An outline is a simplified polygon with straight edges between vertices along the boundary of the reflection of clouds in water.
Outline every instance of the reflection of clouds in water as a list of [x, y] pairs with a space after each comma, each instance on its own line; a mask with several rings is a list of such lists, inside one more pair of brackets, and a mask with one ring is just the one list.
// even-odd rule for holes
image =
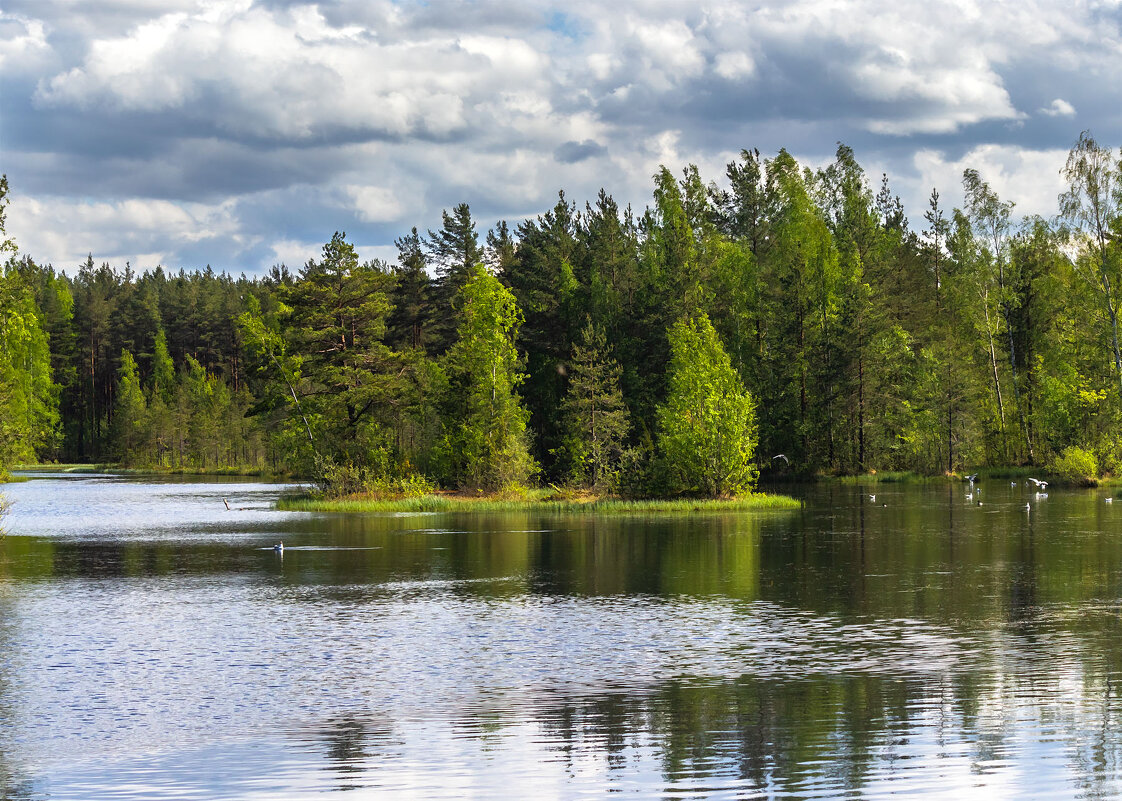
[[[117, 476], [62, 476], [45, 474], [43, 478], [10, 485], [6, 490], [14, 504], [7, 522], [8, 531], [15, 535], [46, 537], [57, 539], [89, 539], [104, 542], [151, 539], [164, 540], [183, 538], [228, 541], [232, 534], [252, 531], [302, 517], [301, 513], [275, 511], [273, 507], [278, 496], [300, 486], [239, 481], [216, 483], [193, 481], [153, 481]], [[232, 509], [226, 509], [225, 498]]]
[[[360, 714], [427, 715], [457, 709], [481, 697], [503, 698], [506, 711], [515, 713], [538, 696], [620, 689], [643, 690], [680, 676], [723, 682], [747, 675], [788, 680], [823, 673], [927, 674], [957, 669], [969, 646], [946, 630], [917, 622], [873, 620], [852, 624], [765, 604], [737, 604], [714, 600], [667, 601], [653, 598], [539, 599], [448, 595], [471, 582], [401, 582], [381, 586], [331, 587], [324, 597], [315, 587], [229, 584], [203, 578], [180, 582], [180, 592], [169, 594], [159, 579], [128, 580], [109, 587], [97, 580], [27, 586], [19, 602], [23, 623], [11, 670], [26, 718], [22, 730], [31, 743], [65, 729], [76, 716], [85, 715], [84, 731], [112, 750], [161, 740], [204, 739], [216, 731], [248, 733], [270, 721], [315, 719], [346, 709]], [[127, 730], [121, 730], [120, 710], [131, 710]], [[165, 728], [169, 718], [178, 721], [172, 733]]]

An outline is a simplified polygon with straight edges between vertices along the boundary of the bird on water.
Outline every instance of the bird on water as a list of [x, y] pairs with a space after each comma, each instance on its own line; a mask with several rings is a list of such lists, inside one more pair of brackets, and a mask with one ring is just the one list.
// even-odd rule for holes
[[283, 542], [280, 542], [273, 546], [274, 552], [279, 553], [283, 553], [284, 549]]

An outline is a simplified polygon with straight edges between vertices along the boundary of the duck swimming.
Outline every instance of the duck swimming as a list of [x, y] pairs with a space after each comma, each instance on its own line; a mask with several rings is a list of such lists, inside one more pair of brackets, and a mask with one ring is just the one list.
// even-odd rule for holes
[[283, 542], [280, 542], [273, 546], [274, 552], [283, 553], [284, 549]]

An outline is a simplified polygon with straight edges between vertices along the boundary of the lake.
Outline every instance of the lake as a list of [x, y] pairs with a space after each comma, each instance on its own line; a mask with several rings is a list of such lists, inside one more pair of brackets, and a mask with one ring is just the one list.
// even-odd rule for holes
[[1056, 490], [1039, 499], [1024, 486], [989, 480], [971, 500], [964, 484], [878, 485], [833, 484], [786, 488], [806, 501], [802, 511], [633, 517], [535, 514], [406, 514], [336, 515], [276, 512], [271, 506], [285, 486], [253, 482], [36, 474], [2, 489], [13, 505], [0, 546], [0, 797], [7, 799], [302, 799], [348, 790], [353, 798], [564, 799], [618, 795], [652, 798], [980, 797], [1097, 798], [1122, 794], [1122, 503], [1106, 504], [1106, 490]]

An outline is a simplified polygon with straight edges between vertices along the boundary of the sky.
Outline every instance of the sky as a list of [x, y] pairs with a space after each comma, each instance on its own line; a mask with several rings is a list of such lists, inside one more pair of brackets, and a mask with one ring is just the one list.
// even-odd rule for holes
[[35, 260], [72, 272], [88, 255], [119, 268], [213, 269], [253, 275], [281, 262], [298, 269], [340, 230], [365, 258], [396, 259], [394, 240], [411, 229], [439, 229], [442, 210], [467, 201], [481, 233], [502, 218], [513, 224], [552, 208], [559, 190], [582, 206], [602, 188], [639, 211], [650, 202], [655, 170], [697, 164], [704, 180], [722, 183], [725, 165], [746, 147], [770, 157], [784, 147], [809, 167], [825, 166], [841, 141], [852, 148], [876, 190], [883, 171], [917, 230], [933, 187], [948, 207], [961, 203], [961, 171], [972, 166], [1020, 214], [1055, 215], [1065, 154], [1085, 129], [1104, 145], [1122, 145], [1122, 10], [1118, 2], [805, 0], [770, 4], [698, 0], [568, 0], [427, 0], [5, 0], [0, 9], [0, 167], [11, 183], [6, 233]]

